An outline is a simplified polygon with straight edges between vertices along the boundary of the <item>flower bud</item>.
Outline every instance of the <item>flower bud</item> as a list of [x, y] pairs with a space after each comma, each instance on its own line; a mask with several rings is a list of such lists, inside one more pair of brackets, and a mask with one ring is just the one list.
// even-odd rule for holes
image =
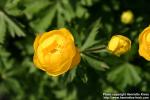
[[127, 37], [120, 35], [116, 35], [112, 37], [108, 44], [108, 45], [107, 49], [112, 53], [118, 56], [120, 56], [122, 54], [126, 53], [131, 47], [131, 42]]
[[125, 24], [131, 24], [133, 21], [134, 16], [132, 12], [133, 11], [127, 10], [129, 11], [124, 11], [121, 16], [121, 22]]
[[147, 60], [150, 61], [150, 26], [149, 26], [146, 28], [140, 33], [139, 38], [139, 55], [143, 57]]
[[34, 42], [34, 51], [35, 51], [33, 59], [34, 64], [40, 69], [48, 73], [49, 75], [56, 76], [60, 75], [66, 72], [70, 69], [79, 64], [80, 60], [80, 54], [79, 50], [75, 47], [74, 40], [74, 39], [71, 33], [67, 29], [63, 28], [62, 29], [49, 31], [37, 36]]

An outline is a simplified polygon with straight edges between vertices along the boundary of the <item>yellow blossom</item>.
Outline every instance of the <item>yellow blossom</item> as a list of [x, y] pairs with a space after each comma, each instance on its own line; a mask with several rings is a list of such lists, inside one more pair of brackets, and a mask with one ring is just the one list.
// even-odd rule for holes
[[140, 33], [139, 38], [139, 55], [143, 57], [147, 60], [150, 61], [150, 26], [147, 27]]
[[35, 65], [40, 69], [48, 73], [49, 75], [56, 76], [60, 75], [66, 72], [70, 69], [79, 64], [80, 60], [80, 55], [79, 50], [75, 47], [74, 40], [74, 39], [70, 31], [65, 28], [62, 28], [58, 30], [54, 30], [47, 32], [46, 32], [42, 34], [37, 36], [34, 42], [34, 51], [35, 51], [33, 59]]
[[127, 10], [129, 11], [124, 11], [121, 15], [121, 22], [125, 24], [131, 24], [133, 21], [134, 16], [132, 12], [133, 11]]
[[120, 35], [116, 35], [112, 37], [108, 44], [108, 45], [107, 49], [112, 53], [118, 56], [120, 56], [122, 54], [126, 53], [131, 47], [131, 42], [127, 37]]

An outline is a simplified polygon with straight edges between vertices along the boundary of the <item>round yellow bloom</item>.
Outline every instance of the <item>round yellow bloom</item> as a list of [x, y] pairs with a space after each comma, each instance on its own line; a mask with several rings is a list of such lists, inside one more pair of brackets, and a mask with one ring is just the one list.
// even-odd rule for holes
[[129, 11], [124, 11], [121, 16], [121, 22], [125, 24], [131, 24], [133, 21], [134, 16], [132, 12], [133, 11], [127, 10]]
[[37, 36], [34, 42], [34, 51], [35, 51], [33, 59], [35, 65], [40, 69], [46, 72], [50, 75], [55, 76], [57, 76], [64, 73], [78, 64], [79, 64], [80, 60], [80, 55], [79, 50], [75, 47], [74, 40], [74, 39], [72, 35], [67, 29], [63, 28], [62, 28], [58, 30], [54, 30], [47, 32], [46, 32], [42, 34]]
[[149, 26], [146, 28], [140, 33], [139, 38], [139, 52], [140, 56], [144, 57], [146, 60], [150, 61], [150, 26]]
[[107, 49], [114, 54], [118, 56], [120, 56], [122, 54], [126, 53], [131, 47], [131, 42], [127, 37], [120, 35], [116, 35], [112, 37], [108, 44], [108, 45]]

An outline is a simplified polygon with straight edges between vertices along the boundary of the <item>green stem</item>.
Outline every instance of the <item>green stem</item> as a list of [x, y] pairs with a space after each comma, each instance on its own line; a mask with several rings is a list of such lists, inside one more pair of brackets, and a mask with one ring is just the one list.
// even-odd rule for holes
[[92, 52], [104, 50], [106, 49], [106, 46], [104, 45], [101, 46], [96, 48], [97, 47], [93, 48], [90, 48], [83, 51], [81, 52]]

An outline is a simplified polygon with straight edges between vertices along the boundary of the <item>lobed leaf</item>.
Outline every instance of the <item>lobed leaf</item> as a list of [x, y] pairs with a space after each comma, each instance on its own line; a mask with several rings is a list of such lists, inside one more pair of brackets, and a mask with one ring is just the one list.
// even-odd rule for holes
[[90, 31], [89, 35], [85, 41], [82, 47], [81, 46], [81, 51], [83, 51], [91, 46], [92, 46], [95, 41], [95, 38], [98, 33], [98, 31], [101, 25], [100, 23], [100, 19], [96, 21], [93, 25], [91, 32]]
[[104, 70], [109, 68], [109, 67], [105, 62], [101, 61], [89, 56], [84, 55], [83, 57], [84, 57], [91, 67], [97, 70]]
[[134, 86], [140, 82], [141, 80], [140, 76], [139, 75], [139, 69], [138, 69], [134, 66], [133, 65], [128, 63], [125, 63], [119, 66], [115, 69], [108, 73], [107, 79], [112, 82], [116, 84], [118, 88], [123, 89], [124, 89], [129, 85]]

